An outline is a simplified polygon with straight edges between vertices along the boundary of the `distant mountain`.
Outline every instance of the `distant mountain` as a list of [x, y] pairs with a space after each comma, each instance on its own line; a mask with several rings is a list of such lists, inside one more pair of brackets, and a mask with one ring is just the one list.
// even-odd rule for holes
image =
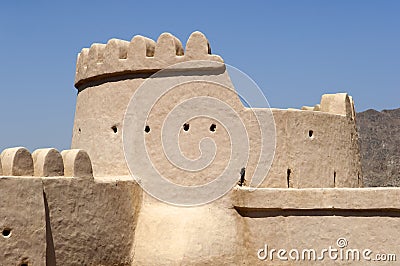
[[359, 131], [362, 162], [362, 167], [365, 187], [388, 186], [400, 186], [400, 108], [393, 110], [384, 110], [381, 112], [373, 110], [369, 110], [357, 114], [357, 126]]

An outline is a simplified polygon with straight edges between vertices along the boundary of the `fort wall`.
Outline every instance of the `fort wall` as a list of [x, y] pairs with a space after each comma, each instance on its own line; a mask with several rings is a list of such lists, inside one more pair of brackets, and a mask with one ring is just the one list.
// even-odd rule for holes
[[[216, 78], [232, 90], [221, 85], [192, 82], [178, 86], [158, 100], [148, 118], [146, 126], [150, 131], [145, 136], [150, 157], [161, 172], [174, 182], [184, 185], [198, 184], [200, 180], [207, 182], [222, 172], [229, 159], [230, 147], [229, 132], [215, 119], [195, 118], [185, 123], [191, 128], [186, 132], [182, 128], [179, 143], [183, 153], [191, 159], [199, 156], [198, 144], [203, 137], [211, 137], [218, 147], [215, 163], [203, 171], [195, 173], [183, 171], [169, 162], [162, 151], [161, 130], [167, 115], [176, 106], [189, 99], [202, 96], [213, 97], [231, 106], [238, 114], [248, 130], [250, 150], [248, 164], [237, 166], [238, 177], [242, 168], [246, 168], [246, 175], [251, 179], [258, 167], [265, 168], [262, 173], [268, 173], [270, 163], [261, 161], [259, 148], [263, 139], [257, 126], [258, 120], [267, 120], [272, 111], [276, 131], [274, 143], [264, 143], [270, 150], [275, 149], [275, 157], [268, 175], [259, 178], [266, 178], [261, 187], [299, 188], [310, 187], [362, 187], [362, 178], [353, 100], [348, 94], [342, 93], [322, 96], [321, 102], [314, 107], [304, 107], [300, 110], [292, 109], [285, 110], [277, 109], [264, 110], [244, 107], [234, 89], [224, 64], [210, 65], [198, 60], [207, 60], [222, 62], [221, 57], [210, 54], [210, 45], [203, 34], [196, 32], [189, 37], [185, 52], [180, 41], [170, 34], [162, 34], [156, 42], [141, 36], [134, 37], [131, 42], [112, 40], [106, 45], [95, 44], [88, 49], [83, 49], [78, 58], [75, 84], [79, 91], [73, 133], [72, 148], [85, 149], [93, 160], [94, 176], [130, 175], [124, 156], [122, 126], [129, 102], [138, 89], [155, 71], [170, 66], [178, 68], [173, 72], [166, 72], [158, 77], [160, 84], [172, 79], [178, 79], [186, 75]], [[215, 116], [222, 119], [228, 118], [228, 114], [217, 110]], [[183, 67], [179, 63], [191, 60], [196, 63]], [[149, 87], [147, 94], [154, 94], [156, 88]], [[144, 127], [142, 131], [131, 137], [142, 138]], [[217, 128], [214, 132], [208, 129], [213, 125]], [[142, 165], [138, 160], [137, 167]]]
[[[22, 147], [6, 149], [0, 154], [0, 192], [4, 200], [0, 207], [0, 250], [0, 261], [6, 265], [227, 265], [241, 264], [262, 265], [291, 265], [293, 261], [283, 261], [278, 258], [261, 260], [259, 251], [268, 245], [270, 249], [314, 249], [318, 251], [331, 247], [344, 254], [347, 249], [371, 250], [370, 258], [377, 254], [399, 254], [399, 188], [363, 188], [353, 99], [345, 93], [323, 95], [320, 102], [311, 107], [305, 106], [300, 109], [248, 108], [243, 105], [221, 57], [211, 54], [210, 45], [203, 34], [196, 32], [190, 36], [185, 49], [177, 38], [166, 32], [155, 41], [136, 35], [130, 42], [114, 39], [105, 44], [95, 44], [88, 48], [84, 48], [78, 57], [75, 83], [78, 93], [71, 149], [61, 152], [50, 148], [37, 150], [32, 153]], [[214, 201], [196, 206], [179, 207], [160, 201], [144, 191], [142, 182], [153, 173], [144, 165], [144, 157], [133, 157], [134, 177], [126, 161], [124, 146], [126, 136], [136, 145], [144, 141], [148, 157], [160, 175], [177, 184], [184, 186], [200, 186], [212, 181], [233, 160], [232, 189]], [[213, 146], [217, 147], [212, 162], [208, 167], [193, 172], [177, 166], [181, 161], [170, 161], [165, 155], [163, 148], [163, 127], [168, 115], [176, 106], [185, 105], [188, 99], [209, 97], [225, 104], [233, 111], [206, 103], [202, 106], [208, 115], [192, 117], [186, 120], [174, 120], [180, 152], [192, 161], [213, 152]], [[126, 116], [132, 96], [140, 92], [144, 101], [132, 106], [140, 113], [131, 120], [139, 124], [131, 131], [125, 131]], [[246, 140], [232, 153], [231, 141], [240, 127], [228, 128], [224, 121], [240, 121], [244, 127]], [[158, 98], [145, 121], [139, 121], [138, 117], [147, 110], [145, 104], [161, 91], [161, 86], [173, 86], [173, 90]], [[349, 264], [349, 260], [325, 258], [323, 262], [311, 259], [296, 260], [297, 265], [326, 265]], [[193, 104], [180, 109], [183, 116], [199, 106]], [[243, 153], [249, 153], [246, 163], [234, 161]], [[140, 91], [148, 80], [155, 82], [144, 93]], [[204, 139], [211, 139], [214, 146], [200, 145]], [[169, 70], [152, 79], [154, 73], [165, 68]], [[352, 264], [365, 265], [365, 260], [351, 260]], [[268, 125], [265, 132], [259, 125]], [[259, 184], [254, 185], [254, 180], [262, 180]]]

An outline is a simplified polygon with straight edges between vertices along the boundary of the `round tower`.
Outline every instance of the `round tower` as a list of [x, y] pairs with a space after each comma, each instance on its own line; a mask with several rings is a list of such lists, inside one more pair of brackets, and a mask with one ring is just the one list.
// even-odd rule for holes
[[[185, 49], [177, 38], [168, 33], [161, 34], [157, 41], [136, 35], [130, 42], [113, 39], [106, 44], [94, 44], [89, 48], [84, 48], [78, 56], [75, 83], [78, 93], [72, 143], [72, 148], [86, 150], [91, 158], [95, 177], [136, 176], [146, 181], [155, 175], [160, 175], [172, 182], [185, 186], [196, 186], [209, 183], [225, 171], [229, 174], [233, 184], [240, 181], [241, 185], [274, 188], [341, 187], [362, 187], [362, 181], [360, 157], [353, 99], [345, 93], [323, 95], [320, 103], [313, 107], [304, 107], [300, 110], [292, 109], [248, 108], [243, 105], [231, 81], [227, 68], [221, 57], [212, 54], [208, 41], [202, 33], [194, 31], [188, 39]], [[169, 138], [165, 138], [166, 121], [174, 125]], [[160, 187], [164, 190], [169, 186], [166, 182]], [[170, 114], [179, 115], [172, 119], [167, 119]], [[145, 153], [135, 152], [140, 146]], [[173, 147], [173, 154], [169, 153], [168, 147]], [[132, 127], [125, 127], [128, 120]], [[174, 90], [162, 90], [169, 86]], [[132, 149], [126, 151], [126, 144]], [[139, 94], [140, 100], [134, 101]], [[209, 100], [196, 101], [201, 98]], [[190, 105], [187, 100], [193, 100]]]
[[116, 39], [112, 39], [106, 44], [94, 44], [89, 48], [85, 48], [78, 54], [75, 81], [75, 86], [78, 90], [75, 118], [73, 130], [72, 148], [86, 149], [93, 163], [94, 176], [125, 176], [130, 174], [125, 161], [122, 139], [122, 128], [124, 116], [130, 99], [137, 89], [145, 80], [158, 71], [172, 65], [193, 60], [204, 60], [218, 62], [224, 62], [219, 56], [211, 54], [209, 43], [205, 36], [199, 32], [193, 32], [187, 42], [185, 51], [177, 38], [168, 33], [162, 33], [156, 42], [143, 36], [135, 36], [130, 42]]

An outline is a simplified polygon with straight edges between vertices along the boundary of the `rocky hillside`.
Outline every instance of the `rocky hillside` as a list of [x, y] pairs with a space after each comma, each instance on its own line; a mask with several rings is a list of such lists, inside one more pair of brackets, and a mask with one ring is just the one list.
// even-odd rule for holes
[[364, 180], [364, 186], [400, 186], [400, 108], [393, 110], [385, 110], [381, 112], [373, 110], [369, 110], [357, 114], [357, 122], [360, 138], [360, 143], [362, 159], [362, 164]]

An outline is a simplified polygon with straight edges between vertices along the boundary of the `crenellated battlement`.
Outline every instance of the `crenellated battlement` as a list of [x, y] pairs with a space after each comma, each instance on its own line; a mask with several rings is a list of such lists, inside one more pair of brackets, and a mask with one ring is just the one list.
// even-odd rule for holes
[[[351, 263], [357, 263], [355, 250], [362, 248], [399, 254], [400, 203], [396, 202], [400, 195], [399, 188], [364, 188], [353, 99], [347, 93], [325, 94], [315, 106], [298, 109], [247, 108], [242, 103], [226, 68], [221, 57], [212, 55], [208, 41], [201, 32], [193, 32], [184, 49], [180, 40], [168, 33], [161, 34], [156, 42], [143, 36], [135, 36], [130, 42], [112, 38], [107, 44], [95, 44], [82, 50], [78, 57], [75, 81], [78, 92], [71, 149], [60, 152], [54, 148], [38, 149], [31, 153], [24, 147], [6, 148], [0, 155], [0, 193], [3, 203], [0, 208], [0, 265], [156, 265], [173, 264], [193, 265], [282, 264], [277, 253], [303, 264], [293, 251], [303, 248], [303, 263], [309, 265], [316, 261], [316, 254], [310, 251], [331, 249], [353, 257]], [[174, 66], [171, 72], [154, 76], [152, 74], [178, 63], [187, 61], [191, 63]], [[336, 265], [339, 260], [326, 256], [323, 265]]]
[[114, 76], [133, 73], [152, 73], [165, 68], [174, 64], [192, 60], [205, 60], [223, 62], [222, 58], [217, 55], [212, 55], [209, 43], [205, 35], [197, 31], [191, 34], [186, 44], [186, 48], [184, 51], [181, 41], [170, 33], [164, 33], [160, 35], [156, 42], [151, 39], [138, 35], [134, 36], [130, 42], [117, 39], [111, 39], [105, 44], [94, 43], [90, 48], [83, 48], [78, 56], [76, 68], [75, 87], [79, 88], [82, 84], [106, 76]]
[[66, 150], [60, 152], [52, 148], [35, 150], [32, 154], [24, 147], [7, 148], [0, 154], [0, 176], [24, 176], [47, 177], [59, 177], [63, 176], [68, 177], [93, 178], [92, 164], [88, 154], [83, 150], [78, 149]]

